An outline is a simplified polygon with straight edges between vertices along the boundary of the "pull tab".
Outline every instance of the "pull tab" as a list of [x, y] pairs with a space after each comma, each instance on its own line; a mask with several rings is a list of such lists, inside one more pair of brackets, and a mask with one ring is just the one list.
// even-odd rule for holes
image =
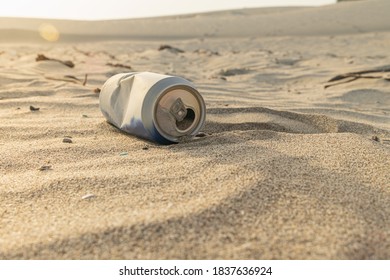
[[177, 98], [175, 102], [172, 105], [170, 109], [170, 112], [175, 118], [178, 122], [182, 121], [186, 116], [187, 114], [187, 110], [184, 104], [181, 99], [182, 98]]

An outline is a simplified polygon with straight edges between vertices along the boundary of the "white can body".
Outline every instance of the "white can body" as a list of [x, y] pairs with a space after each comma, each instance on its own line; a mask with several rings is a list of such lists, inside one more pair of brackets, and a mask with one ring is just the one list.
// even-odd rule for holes
[[179, 142], [183, 136], [195, 135], [200, 130], [204, 123], [205, 119], [205, 105], [203, 99], [192, 83], [180, 77], [170, 76], [147, 72], [134, 72], [128, 73], [118, 74], [108, 79], [101, 89], [99, 102], [101, 111], [107, 120], [109, 122], [121, 130], [131, 134], [163, 144]]

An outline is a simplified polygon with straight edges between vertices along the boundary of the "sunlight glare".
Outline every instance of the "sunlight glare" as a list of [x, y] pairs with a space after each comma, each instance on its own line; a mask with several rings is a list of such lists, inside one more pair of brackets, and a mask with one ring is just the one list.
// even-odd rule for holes
[[45, 24], [47, 23], [43, 24], [39, 27], [39, 33], [41, 37], [47, 41], [51, 42], [55, 42], [59, 40], [60, 34], [57, 28], [51, 24]]

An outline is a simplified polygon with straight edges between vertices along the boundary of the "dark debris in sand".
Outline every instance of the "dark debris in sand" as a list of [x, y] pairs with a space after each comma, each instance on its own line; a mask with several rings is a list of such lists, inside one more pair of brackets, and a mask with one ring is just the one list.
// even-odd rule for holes
[[41, 109], [39, 107], [35, 107], [31, 105], [30, 105], [29, 109], [31, 110], [29, 111], [38, 111]]
[[174, 47], [170, 45], [159, 45], [161, 46], [157, 49], [160, 51], [165, 50], [167, 50], [173, 53], [184, 53], [184, 50], [182, 50], [178, 48]]
[[62, 60], [50, 58], [42, 54], [38, 54], [35, 60], [38, 62], [39, 61], [55, 61], [60, 63], [68, 67], [73, 68], [75, 66], [73, 62], [69, 60]]
[[115, 63], [106, 63], [107, 66], [109, 66], [117, 68], [122, 68], [132, 70], [132, 67], [129, 65], [128, 65], [117, 63], [113, 64]]

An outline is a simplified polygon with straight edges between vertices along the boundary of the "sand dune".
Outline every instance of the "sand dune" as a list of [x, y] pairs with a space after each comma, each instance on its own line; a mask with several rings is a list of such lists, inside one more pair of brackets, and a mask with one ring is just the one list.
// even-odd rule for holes
[[212, 37], [241, 37], [274, 36], [288, 36], [293, 35], [302, 36], [348, 34], [356, 34], [370, 32], [388, 31], [390, 27], [388, 16], [390, 9], [390, 2], [381, 0], [341, 3], [324, 7], [304, 8], [284, 8], [250, 9], [237, 10], [215, 13], [196, 14], [192, 15], [128, 20], [82, 21], [49, 20], [35, 19], [12, 19], [8, 18], [0, 19], [0, 37], [4, 41], [18, 39], [20, 34], [15, 37], [1, 30], [8, 29], [30, 31], [29, 38], [36, 34], [42, 24], [51, 24], [57, 28], [61, 35], [61, 41], [90, 40], [105, 39], [109, 38], [116, 39], [134, 38], [139, 39], [182, 39]]
[[[390, 97], [388, 72], [375, 72], [346, 83], [326, 82], [336, 75], [389, 66], [390, 23], [388, 19], [389, 1], [358, 1], [316, 8], [258, 9], [150, 19], [97, 22], [51, 21], [61, 31], [63, 43], [43, 43], [36, 32], [41, 20], [0, 19], [0, 174], [0, 259], [390, 259]], [[149, 71], [182, 76], [194, 82], [204, 97], [207, 107], [207, 120], [203, 131], [205, 135], [177, 145], [162, 146], [121, 133], [106, 122], [98, 108], [98, 89], [110, 75], [131, 70], [114, 64], [129, 66], [136, 71]], [[75, 66], [71, 68], [57, 61], [35, 61], [38, 53], [54, 59], [72, 61]], [[181, 53], [158, 49], [161, 44], [170, 44], [185, 51]], [[81, 85], [88, 73], [86, 85]]]

